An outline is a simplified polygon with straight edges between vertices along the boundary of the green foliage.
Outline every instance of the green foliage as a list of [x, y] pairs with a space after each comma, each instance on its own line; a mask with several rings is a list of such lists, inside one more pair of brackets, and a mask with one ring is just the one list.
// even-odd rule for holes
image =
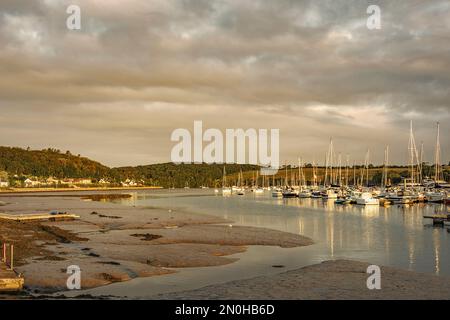
[[0, 171], [0, 180], [3, 181], [8, 181], [8, 173], [5, 171]]
[[[133, 179], [137, 181], [143, 180], [146, 185], [162, 186], [168, 188], [172, 187], [179, 188], [187, 186], [195, 188], [201, 186], [218, 187], [222, 185], [223, 168], [224, 164], [185, 164], [163, 163], [144, 166], [113, 168], [112, 175], [115, 180]], [[259, 166], [249, 165], [225, 164], [227, 174], [233, 174], [239, 172], [240, 170], [245, 171], [257, 170]]]
[[49, 177], [64, 178], [68, 177], [75, 178], [85, 178], [83, 177], [100, 178], [109, 175], [110, 169], [103, 165], [87, 158], [74, 156], [69, 153], [62, 153], [58, 150], [54, 149], [38, 150], [27, 150], [19, 148], [0, 147], [0, 171], [5, 171], [10, 175], [28, 175], [40, 177]]
[[[215, 164], [179, 164], [167, 163], [133, 167], [110, 168], [87, 158], [73, 155], [70, 151], [61, 152], [57, 149], [36, 150], [6, 147], [0, 147], [0, 169], [5, 177], [11, 178], [15, 176], [14, 183], [22, 185], [25, 176], [33, 176], [45, 178], [54, 177], [59, 179], [68, 178], [91, 178], [95, 180], [106, 178], [115, 185], [127, 179], [132, 179], [138, 182], [143, 181], [145, 185], [181, 188], [187, 186], [191, 187], [210, 186], [221, 186], [223, 171], [223, 165]], [[246, 165], [226, 164], [227, 175], [241, 171], [257, 170], [257, 166]]]

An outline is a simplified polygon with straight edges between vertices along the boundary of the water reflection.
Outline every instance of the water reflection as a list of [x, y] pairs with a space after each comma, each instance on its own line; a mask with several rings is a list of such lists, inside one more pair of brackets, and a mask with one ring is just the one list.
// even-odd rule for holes
[[419, 204], [415, 205], [393, 205], [389, 207], [345, 205], [337, 205], [332, 201], [324, 201], [320, 199], [284, 199], [272, 198], [270, 194], [256, 197], [252, 195], [224, 197], [213, 195], [211, 191], [180, 191], [171, 193], [166, 191], [156, 192], [137, 192], [131, 199], [115, 200], [128, 205], [154, 206], [217, 215], [231, 220], [240, 225], [266, 227], [308, 236], [318, 244], [314, 246], [314, 253], [318, 259], [346, 258], [399, 267], [422, 272], [450, 275], [450, 257], [449, 234], [442, 228], [433, 228], [428, 220], [424, 222], [423, 215], [446, 210], [446, 205]]

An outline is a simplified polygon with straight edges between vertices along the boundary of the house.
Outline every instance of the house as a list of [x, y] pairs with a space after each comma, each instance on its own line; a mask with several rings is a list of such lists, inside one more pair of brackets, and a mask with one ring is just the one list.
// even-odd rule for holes
[[9, 187], [9, 182], [7, 181], [0, 180], [0, 188], [5, 188]]
[[86, 178], [82, 178], [78, 179], [74, 179], [73, 183], [75, 184], [82, 185], [92, 184], [92, 179]]
[[126, 180], [121, 182], [121, 185], [124, 187], [134, 187], [138, 185], [135, 181], [130, 179], [126, 179]]
[[50, 177], [46, 179], [46, 184], [49, 185], [56, 185], [60, 183], [60, 181], [59, 180], [52, 177]]
[[24, 181], [25, 187], [29, 188], [32, 187], [36, 187], [40, 185], [40, 182], [36, 179], [34, 178], [30, 179], [32, 178], [28, 178]]
[[86, 178], [77, 178], [75, 179], [71, 178], [67, 178], [60, 181], [60, 184], [65, 185], [72, 187], [73, 187], [76, 185], [87, 185], [92, 184], [92, 179]]
[[73, 179], [64, 179], [60, 181], [60, 184], [65, 185], [72, 185], [73, 183]]

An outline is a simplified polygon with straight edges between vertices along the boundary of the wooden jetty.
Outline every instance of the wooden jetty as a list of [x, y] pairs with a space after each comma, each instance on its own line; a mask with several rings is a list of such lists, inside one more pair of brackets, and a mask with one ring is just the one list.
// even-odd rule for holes
[[[2, 247], [2, 252], [3, 256], [0, 262], [0, 292], [22, 291], [24, 283], [24, 278], [20, 275], [15, 272], [13, 264], [14, 259], [13, 255], [14, 249], [13, 245], [9, 245], [3, 244]], [[10, 249], [10, 260], [8, 265], [6, 254], [7, 248], [8, 246]]]
[[432, 219], [434, 225], [443, 225], [448, 223], [449, 221], [450, 223], [450, 214], [446, 213], [440, 213], [442, 214], [424, 215], [423, 218], [425, 218]]
[[0, 292], [13, 291], [21, 291], [23, 287], [24, 283], [24, 278], [18, 275], [17, 275], [15, 271], [9, 269], [4, 262], [0, 262]]
[[62, 220], [72, 220], [80, 218], [80, 216], [73, 214], [69, 214], [66, 213], [62, 214], [9, 214], [0, 214], [0, 220], [19, 221], [43, 221], [47, 220], [51, 221]]

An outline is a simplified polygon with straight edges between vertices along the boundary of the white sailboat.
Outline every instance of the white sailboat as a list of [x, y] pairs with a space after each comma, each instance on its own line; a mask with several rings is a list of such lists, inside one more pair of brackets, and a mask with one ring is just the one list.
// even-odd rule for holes
[[332, 200], [334, 200], [338, 198], [338, 194], [336, 193], [334, 189], [327, 189], [322, 192], [322, 198], [328, 200], [334, 199]]
[[223, 168], [223, 177], [222, 190], [222, 194], [223, 196], [227, 196], [232, 194], [232, 189], [229, 187], [227, 187], [226, 172], [225, 165]]
[[272, 197], [279, 198], [283, 197], [283, 193], [281, 188], [275, 188], [272, 192]]
[[446, 196], [444, 192], [432, 191], [425, 193], [425, 197], [428, 202], [437, 203], [443, 203], [446, 198]]
[[241, 169], [238, 178], [238, 186], [234, 189], [237, 195], [241, 195], [239, 196], [245, 195], [245, 188], [242, 186], [243, 178], [242, 170]]
[[256, 179], [255, 186], [253, 192], [256, 194], [260, 194], [258, 195], [264, 194], [264, 189], [258, 186], [259, 172], [257, 171], [256, 175]]
[[299, 181], [300, 189], [298, 193], [298, 197], [301, 198], [310, 198], [311, 196], [311, 191], [307, 188], [305, 175], [303, 169], [303, 165], [301, 159], [299, 159]]
[[356, 204], [361, 205], [379, 205], [379, 199], [374, 198], [372, 194], [368, 192], [364, 192], [357, 198], [356, 199]]

